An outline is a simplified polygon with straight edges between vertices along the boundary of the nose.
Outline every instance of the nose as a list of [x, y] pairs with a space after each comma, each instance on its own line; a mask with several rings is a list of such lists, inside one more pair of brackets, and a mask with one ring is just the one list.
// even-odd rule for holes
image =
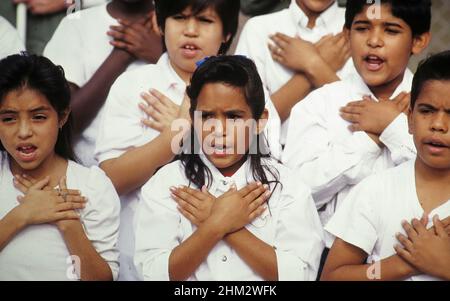
[[19, 123], [19, 129], [18, 134], [19, 138], [24, 139], [29, 138], [31, 135], [32, 137], [32, 130], [30, 122], [26, 120], [21, 120]]
[[198, 36], [198, 27], [197, 20], [194, 18], [196, 17], [189, 17], [185, 25], [184, 34], [189, 37], [194, 37]]
[[220, 138], [224, 136], [226, 132], [226, 120], [220, 119], [216, 119], [214, 125], [214, 133], [215, 137], [216, 137]]
[[450, 118], [446, 112], [438, 112], [440, 113], [436, 114], [432, 121], [431, 126], [431, 128], [433, 132], [437, 132], [448, 133], [449, 128]]
[[381, 31], [378, 29], [372, 29], [374, 30], [370, 30], [368, 39], [367, 40], [367, 45], [372, 48], [375, 48], [382, 47], [384, 44]]

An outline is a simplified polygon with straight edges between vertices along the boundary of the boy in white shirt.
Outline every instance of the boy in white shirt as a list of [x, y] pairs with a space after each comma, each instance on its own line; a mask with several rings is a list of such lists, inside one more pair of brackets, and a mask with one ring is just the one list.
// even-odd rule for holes
[[[310, 186], [317, 207], [321, 212], [321, 219], [325, 225], [352, 187], [371, 174], [397, 165], [415, 157], [416, 152], [412, 139], [407, 130], [407, 116], [402, 113], [408, 105], [408, 94], [400, 92], [410, 91], [412, 75], [407, 66], [411, 54], [418, 54], [428, 45], [431, 13], [429, 0], [419, 0], [410, 2], [386, 1], [381, 4], [367, 5], [365, 0], [349, 0], [347, 4], [346, 31], [349, 36], [354, 64], [359, 73], [344, 80], [326, 86], [313, 92], [292, 110], [287, 142], [282, 161], [289, 166], [300, 170], [301, 179]], [[370, 15], [374, 10], [380, 13], [376, 19]], [[360, 99], [364, 101], [351, 102]], [[387, 100], [396, 97], [393, 101]]]
[[[394, 168], [369, 177], [355, 187], [336, 214], [326, 226], [326, 230], [336, 237], [332, 247], [324, 269], [323, 280], [365, 280], [369, 279], [386, 280], [428, 280], [449, 279], [450, 261], [448, 254], [450, 239], [444, 227], [449, 225], [450, 207], [450, 102], [448, 96], [450, 92], [450, 51], [429, 58], [420, 65], [414, 78], [411, 96], [411, 105], [408, 116], [409, 130], [413, 136], [417, 151], [417, 158]], [[430, 248], [425, 249], [416, 241], [419, 236], [437, 237], [438, 241], [433, 244], [437, 249], [448, 253], [440, 255]], [[434, 253], [435, 262], [419, 262], [415, 257], [426, 257]], [[370, 274], [371, 265], [364, 262], [368, 255], [375, 263]], [[398, 239], [403, 244], [404, 249], [396, 244]], [[421, 254], [416, 251], [415, 247], [421, 248]], [[413, 227], [407, 223], [412, 220]], [[438, 219], [446, 219], [443, 223]]]
[[350, 57], [348, 43], [345, 36], [341, 33], [343, 28], [345, 10], [339, 7], [336, 1], [332, 0], [322, 1], [300, 0], [292, 0], [290, 6], [282, 11], [252, 18], [245, 24], [235, 53], [245, 55], [253, 59], [257, 65], [260, 75], [274, 105], [279, 113], [282, 124], [281, 133], [281, 144], [285, 144], [290, 112], [293, 106], [304, 98], [313, 90], [326, 84], [337, 80], [355, 72]]
[[[108, 3], [78, 12], [63, 19], [45, 49], [43, 54], [64, 68], [66, 77], [71, 84], [72, 94], [72, 108], [77, 136], [75, 147], [75, 153], [82, 164], [86, 166], [97, 165], [94, 155], [95, 144], [99, 129], [100, 121], [104, 111], [103, 107], [110, 88], [119, 75], [126, 71], [148, 63], [155, 63], [160, 56], [162, 49], [160, 38], [153, 30], [151, 23], [151, 15], [154, 9], [151, 0], [139, 0], [132, 3], [122, 0], [115, 0]], [[126, 47], [130, 39], [130, 35], [140, 37], [138, 45], [132, 49]]]
[[0, 59], [2, 59], [9, 55], [16, 54], [20, 52], [25, 50], [25, 47], [19, 36], [18, 32], [16, 30], [7, 20], [0, 16], [0, 45], [2, 45], [0, 49]]

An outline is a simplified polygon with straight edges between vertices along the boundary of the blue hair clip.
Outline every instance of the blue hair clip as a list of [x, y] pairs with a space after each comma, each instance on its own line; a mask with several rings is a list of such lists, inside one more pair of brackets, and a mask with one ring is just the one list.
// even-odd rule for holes
[[[197, 69], [199, 67], [203, 64], [208, 60], [212, 58], [219, 57], [217, 56], [208, 56], [196, 62]], [[228, 55], [231, 57], [247, 58], [245, 55]]]

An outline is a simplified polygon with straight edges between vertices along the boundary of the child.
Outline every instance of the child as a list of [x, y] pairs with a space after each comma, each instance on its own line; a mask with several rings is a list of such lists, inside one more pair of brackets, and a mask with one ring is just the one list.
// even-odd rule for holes
[[[121, 279], [138, 280], [132, 259], [134, 252], [134, 216], [138, 202], [138, 193], [142, 185], [149, 180], [158, 168], [170, 162], [177, 153], [170, 147], [180, 134], [171, 130], [171, 121], [177, 117], [189, 119], [188, 111], [183, 104], [187, 84], [196, 67], [196, 62], [207, 56], [226, 53], [237, 30], [239, 9], [239, 0], [197, 0], [169, 1], [155, 1], [157, 21], [164, 39], [167, 52], [162, 55], [157, 64], [143, 66], [120, 76], [111, 88], [105, 107], [105, 112], [96, 145], [96, 156], [101, 167], [111, 179], [122, 198], [121, 233], [119, 240], [119, 247], [121, 251]], [[153, 124], [160, 121], [162, 115], [172, 116], [161, 129]], [[141, 110], [156, 113], [154, 120], [141, 122], [148, 115]], [[174, 111], [174, 115], [166, 114], [168, 108], [174, 105], [179, 108]], [[151, 106], [143, 105], [140, 100], [142, 96], [150, 101]], [[153, 128], [159, 129], [161, 133]]]
[[292, 0], [290, 6], [282, 11], [252, 18], [245, 24], [237, 47], [236, 54], [247, 55], [255, 61], [264, 84], [274, 105], [278, 112], [282, 123], [281, 134], [281, 144], [285, 145], [290, 112], [293, 106], [304, 98], [313, 90], [327, 83], [333, 82], [355, 72], [353, 65], [349, 59], [350, 55], [348, 43], [345, 36], [342, 32], [345, 11], [333, 0], [318, 1], [304, 0]]
[[126, 71], [148, 63], [155, 63], [162, 53], [161, 39], [154, 31], [151, 20], [154, 8], [151, 0], [128, 1], [122, 0], [116, 0], [90, 9], [80, 11], [63, 19], [52, 38], [45, 48], [44, 55], [64, 68], [73, 93], [71, 104], [77, 134], [75, 148], [75, 153], [83, 165], [88, 166], [97, 165], [94, 155], [95, 145], [105, 101], [112, 85], [119, 75]]
[[[326, 230], [337, 238], [333, 244], [324, 269], [323, 279], [367, 280], [369, 265], [364, 263], [367, 256], [376, 261], [372, 279], [387, 280], [434, 280], [447, 277], [450, 269], [448, 257], [449, 238], [438, 218], [448, 218], [450, 214], [450, 102], [448, 96], [450, 92], [450, 50], [427, 59], [419, 68], [414, 78], [411, 95], [411, 104], [408, 116], [409, 130], [413, 136], [417, 151], [416, 159], [368, 178], [355, 187], [336, 214], [326, 226]], [[426, 265], [414, 260], [414, 243], [420, 247], [418, 236], [426, 236], [428, 231], [432, 234], [437, 233], [441, 240], [435, 247], [440, 245], [443, 252], [434, 263], [430, 262]], [[425, 215], [422, 222], [431, 228], [431, 217], [436, 227], [428, 230], [421, 226], [419, 219]], [[433, 254], [435, 250], [422, 248], [422, 256]], [[405, 245], [406, 251], [397, 246], [396, 238]], [[405, 233], [412, 241], [411, 245], [407, 240]], [[413, 228], [405, 221], [412, 221]]]
[[[346, 33], [349, 37], [353, 60], [358, 74], [316, 90], [292, 110], [287, 142], [282, 161], [290, 167], [299, 169], [301, 177], [310, 187], [324, 225], [329, 219], [353, 186], [371, 174], [400, 164], [415, 157], [416, 152], [412, 139], [407, 130], [407, 116], [402, 113], [408, 105], [408, 94], [401, 91], [410, 92], [412, 75], [407, 68], [408, 61], [411, 54], [418, 54], [428, 45], [431, 14], [429, 0], [399, 1], [384, 1], [380, 4], [368, 5], [365, 0], [351, 0], [347, 2], [346, 23]], [[380, 13], [375, 19], [371, 15], [374, 11]]]
[[286, 168], [261, 151], [264, 147], [263, 120], [267, 118], [268, 111], [264, 107], [264, 91], [254, 63], [240, 56], [223, 56], [208, 59], [194, 73], [188, 92], [191, 103], [190, 115], [193, 120], [192, 132], [194, 137], [201, 147], [194, 143], [193, 152], [185, 151], [180, 160], [163, 167], [142, 189], [143, 201], [140, 205], [136, 238], [136, 265], [145, 280], [315, 280], [321, 252], [323, 248], [321, 226], [311, 197], [306, 187], [295, 181]]
[[19, 36], [18, 32], [16, 30], [7, 20], [0, 16], [0, 45], [2, 45], [0, 52], [0, 60], [10, 55], [19, 53], [25, 50], [25, 47]]
[[[1, 193], [0, 212], [0, 280], [110, 280], [117, 279], [118, 271], [118, 252], [117, 247], [119, 221], [118, 217], [119, 211], [118, 197], [111, 182], [99, 168], [95, 167], [88, 169], [74, 162], [70, 136], [71, 127], [69, 101], [70, 103], [70, 91], [62, 70], [43, 57], [23, 55], [14, 55], [0, 61], [0, 148], [0, 189]], [[66, 186], [66, 177], [68, 186], [73, 189], [68, 190]]]

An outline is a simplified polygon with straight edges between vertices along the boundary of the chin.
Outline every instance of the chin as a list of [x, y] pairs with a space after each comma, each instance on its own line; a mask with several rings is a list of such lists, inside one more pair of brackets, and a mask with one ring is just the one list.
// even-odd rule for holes
[[421, 159], [424, 164], [429, 167], [438, 170], [450, 170], [450, 159], [448, 158], [441, 157], [425, 156], [421, 156]]

